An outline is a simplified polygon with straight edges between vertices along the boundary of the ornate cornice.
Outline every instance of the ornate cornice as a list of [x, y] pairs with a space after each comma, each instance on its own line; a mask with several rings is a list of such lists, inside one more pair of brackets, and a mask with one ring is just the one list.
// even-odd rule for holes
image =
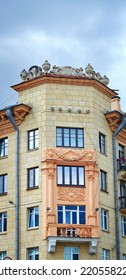
[[[20, 105], [11, 106], [12, 114], [15, 121], [17, 125], [17, 126], [21, 125], [21, 124], [23, 121], [26, 115], [29, 114], [29, 113], [31, 109], [30, 107], [24, 104], [18, 104]], [[4, 108], [6, 109], [0, 110], [0, 136], [8, 135], [9, 134], [13, 132], [14, 130], [14, 128], [10, 122], [7, 117], [6, 112], [8, 108]]]
[[42, 154], [42, 161], [60, 161], [69, 162], [67, 161], [74, 162], [86, 162], [95, 163], [96, 165], [97, 161], [97, 155], [95, 151], [91, 150], [78, 150], [62, 148], [44, 148]]
[[[115, 132], [121, 123], [122, 121], [123, 114], [121, 112], [117, 111], [110, 111], [112, 112], [107, 112], [105, 115], [106, 118], [109, 124], [110, 128], [113, 134]], [[123, 128], [117, 136], [117, 140], [125, 144], [126, 146], [126, 128]]]
[[84, 86], [88, 86], [93, 87], [98, 90], [105, 94], [107, 96], [111, 98], [117, 96], [117, 93], [116, 93], [108, 87], [109, 79], [106, 75], [102, 76], [101, 75], [100, 73], [95, 71], [91, 64], [88, 64], [85, 68], [85, 69], [81, 67], [80, 68], [76, 68], [69, 66], [57, 66], [55, 65], [51, 67], [51, 64], [46, 60], [42, 65], [42, 67], [38, 66], [35, 65], [30, 67], [28, 71], [24, 69], [21, 71], [20, 76], [23, 82], [12, 86], [12, 88], [18, 92], [25, 90], [45, 84], [54, 84], [69, 85]]

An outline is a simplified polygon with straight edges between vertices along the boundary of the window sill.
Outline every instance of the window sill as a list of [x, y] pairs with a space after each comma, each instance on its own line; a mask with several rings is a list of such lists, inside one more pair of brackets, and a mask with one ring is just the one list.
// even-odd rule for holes
[[4, 196], [7, 195], [7, 192], [3, 193], [0, 193], [0, 196]]
[[39, 186], [37, 186], [35, 187], [28, 188], [25, 190], [29, 191], [37, 189], [39, 189]]
[[28, 149], [27, 151], [28, 153], [31, 152], [39, 150], [39, 148], [34, 148], [32, 149]]
[[3, 232], [0, 232], [0, 235], [6, 235], [7, 233], [7, 231]]
[[36, 230], [40, 229], [39, 228], [39, 226], [35, 227], [27, 228], [27, 231]]
[[108, 194], [110, 193], [106, 190], [104, 190], [100, 189], [102, 193], [104, 193]]
[[106, 233], [110, 233], [110, 231], [105, 229], [102, 229], [100, 230]]
[[122, 238], [126, 238], [126, 235], [122, 235]]
[[7, 156], [3, 156], [1, 157], [0, 155], [0, 160], [8, 158], [8, 154]]

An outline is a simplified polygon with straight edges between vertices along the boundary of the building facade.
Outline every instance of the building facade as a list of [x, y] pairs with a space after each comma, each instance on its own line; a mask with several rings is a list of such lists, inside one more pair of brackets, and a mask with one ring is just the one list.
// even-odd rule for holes
[[[108, 87], [108, 78], [95, 72], [90, 63], [84, 70], [79, 68], [51, 66], [46, 60], [42, 67], [34, 66], [27, 71], [23, 70], [21, 74], [22, 82], [11, 87], [19, 94], [19, 104], [0, 110], [0, 260], [9, 255], [12, 259], [19, 259], [23, 260], [30, 259], [58, 260], [71, 259], [126, 259], [126, 170], [125, 158], [126, 136], [125, 114], [120, 110], [120, 99], [115, 91]], [[124, 122], [120, 130], [116, 133], [122, 122]], [[116, 144], [115, 151], [113, 147], [115, 138]]]

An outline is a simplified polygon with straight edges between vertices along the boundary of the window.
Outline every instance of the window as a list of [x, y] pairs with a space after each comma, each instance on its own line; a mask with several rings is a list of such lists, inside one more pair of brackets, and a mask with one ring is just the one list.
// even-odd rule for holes
[[120, 182], [120, 206], [121, 208], [125, 208], [126, 206], [126, 182], [122, 180]]
[[39, 130], [37, 129], [29, 131], [28, 132], [28, 150], [30, 150], [37, 149], [39, 145]]
[[84, 206], [79, 206], [65, 205], [67, 206], [63, 205], [65, 206], [58, 206], [58, 223], [65, 224], [85, 224], [86, 222], [86, 207]]
[[126, 217], [122, 217], [121, 219], [122, 231], [122, 235], [125, 236], [126, 236]]
[[36, 248], [32, 248], [28, 249], [28, 260], [39, 260], [39, 248], [38, 247]]
[[80, 252], [79, 247], [66, 247], [68, 246], [64, 247], [64, 259], [67, 260], [79, 260], [79, 258]]
[[39, 226], [39, 211], [38, 207], [31, 207], [33, 208], [29, 208], [28, 211], [28, 227], [30, 228], [34, 228]]
[[0, 214], [0, 232], [6, 232], [7, 230], [7, 213], [5, 212], [1, 213]]
[[119, 144], [118, 147], [119, 154], [119, 158], [125, 158], [125, 147], [123, 145]]
[[30, 189], [35, 188], [39, 186], [38, 179], [39, 175], [38, 177], [39, 173], [39, 168], [37, 167], [32, 168], [28, 169], [28, 189]]
[[0, 139], [0, 157], [4, 157], [8, 155], [8, 138], [2, 138], [4, 139]]
[[2, 251], [4, 252], [0, 252], [0, 260], [3, 260], [6, 256], [6, 254], [7, 256], [6, 251]]
[[6, 194], [7, 192], [7, 174], [3, 174], [5, 175], [0, 175], [0, 194]]
[[101, 133], [99, 133], [99, 147], [100, 153], [105, 154], [106, 152], [106, 150], [105, 147], [106, 149], [105, 144], [105, 135]]
[[72, 166], [57, 166], [57, 184], [60, 185], [65, 185], [80, 186], [84, 186], [84, 167]]
[[56, 128], [56, 143], [57, 147], [76, 147], [83, 148], [84, 146], [84, 129], [80, 128]]
[[102, 249], [102, 260], [109, 260], [110, 259], [110, 255], [109, 257], [110, 253], [109, 251], [110, 250]]
[[126, 254], [123, 254], [123, 260], [126, 260]]
[[101, 170], [100, 171], [100, 187], [101, 191], [107, 191], [107, 183], [106, 179], [107, 175], [105, 171]]
[[101, 209], [101, 228], [104, 230], [108, 230], [108, 211], [104, 209]]

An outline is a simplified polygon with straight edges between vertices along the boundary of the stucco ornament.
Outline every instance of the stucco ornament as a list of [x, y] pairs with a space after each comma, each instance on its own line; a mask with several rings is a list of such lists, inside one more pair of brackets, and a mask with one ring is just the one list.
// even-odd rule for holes
[[78, 189], [76, 188], [70, 188], [64, 187], [66, 188], [59, 187], [58, 190], [58, 200], [64, 201], [68, 201], [71, 202], [76, 201], [80, 202], [85, 201], [85, 191], [83, 189], [79, 188]]
[[58, 75], [69, 76], [85, 77], [91, 79], [95, 79], [107, 86], [109, 82], [109, 78], [106, 75], [102, 76], [101, 75], [99, 72], [95, 72], [94, 68], [93, 67], [90, 63], [85, 67], [85, 69], [81, 67], [77, 68], [69, 66], [57, 66], [55, 65], [51, 67], [51, 64], [47, 61], [49, 60], [45, 60], [45, 61], [42, 65], [42, 67], [38, 66], [31, 66], [27, 72], [24, 68], [21, 72], [20, 75], [20, 76], [23, 82], [26, 81], [48, 74], [53, 75]]

